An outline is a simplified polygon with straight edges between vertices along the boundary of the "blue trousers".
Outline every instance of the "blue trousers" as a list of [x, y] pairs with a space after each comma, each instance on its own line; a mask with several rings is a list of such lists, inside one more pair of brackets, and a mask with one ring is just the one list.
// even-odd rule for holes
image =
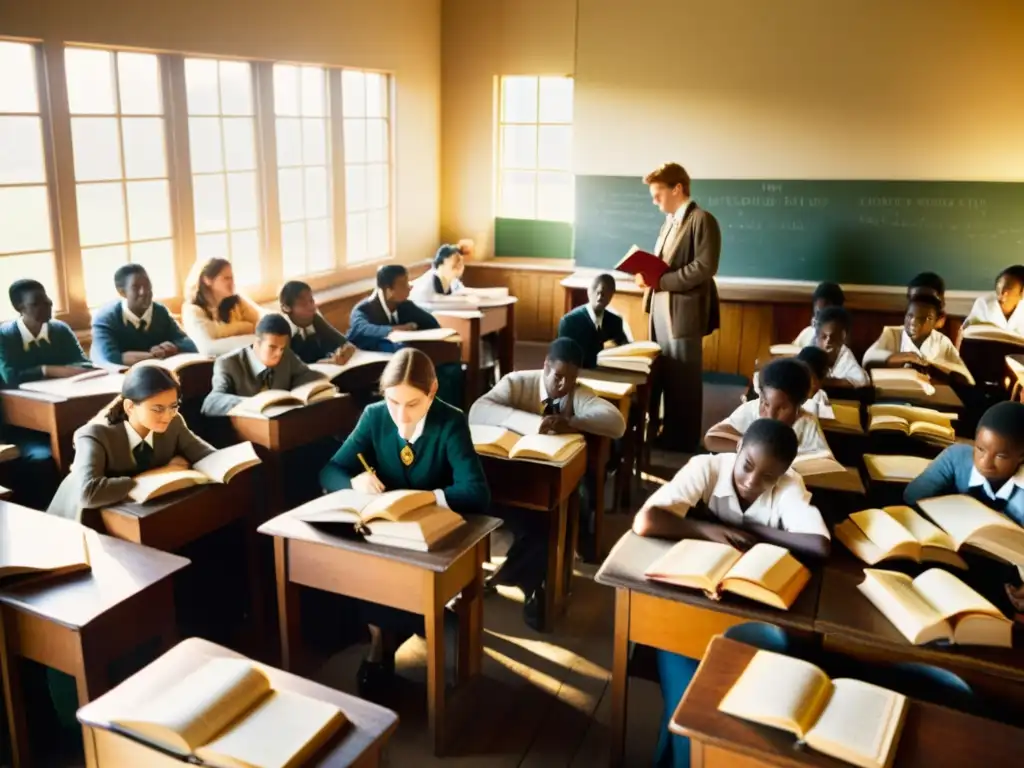
[[699, 665], [699, 660], [657, 649], [656, 658], [664, 704], [664, 708], [653, 765], [657, 768], [690, 768], [690, 743], [688, 738], [671, 734], [668, 729], [669, 722], [678, 704], [695, 674]]

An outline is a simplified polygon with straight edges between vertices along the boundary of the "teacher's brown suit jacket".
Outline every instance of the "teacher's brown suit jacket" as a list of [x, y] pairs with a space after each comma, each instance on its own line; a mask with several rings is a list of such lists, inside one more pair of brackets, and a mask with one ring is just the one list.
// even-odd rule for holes
[[[721, 235], [718, 223], [712, 214], [691, 203], [681, 224], [671, 231], [672, 218], [667, 218], [660, 231], [655, 251], [669, 267], [660, 280], [657, 290], [670, 292], [669, 305], [673, 338], [699, 338], [710, 334], [720, 326], [719, 301], [714, 277], [718, 270], [721, 247]], [[644, 295], [644, 310], [651, 313], [653, 293], [649, 288]], [[654, 338], [653, 321], [649, 313], [649, 337]]]

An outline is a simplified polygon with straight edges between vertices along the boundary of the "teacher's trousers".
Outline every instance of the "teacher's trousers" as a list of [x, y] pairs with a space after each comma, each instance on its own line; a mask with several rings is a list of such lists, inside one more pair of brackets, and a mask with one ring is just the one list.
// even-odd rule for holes
[[661, 348], [660, 374], [652, 387], [652, 402], [656, 408], [663, 397], [662, 442], [666, 447], [693, 453], [699, 449], [702, 433], [703, 390], [702, 369], [702, 336], [673, 338], [671, 330], [671, 320], [668, 306], [669, 292], [657, 292], [653, 298], [651, 310], [654, 340]]

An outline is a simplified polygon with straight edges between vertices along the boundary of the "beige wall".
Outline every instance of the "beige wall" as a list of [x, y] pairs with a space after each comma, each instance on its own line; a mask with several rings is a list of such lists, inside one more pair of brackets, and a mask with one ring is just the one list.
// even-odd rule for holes
[[395, 131], [394, 135], [397, 255], [405, 262], [426, 257], [436, 248], [440, 200], [440, 0], [167, 0], [0, 0], [0, 35], [66, 42], [86, 43], [360, 67], [389, 71], [395, 75]]

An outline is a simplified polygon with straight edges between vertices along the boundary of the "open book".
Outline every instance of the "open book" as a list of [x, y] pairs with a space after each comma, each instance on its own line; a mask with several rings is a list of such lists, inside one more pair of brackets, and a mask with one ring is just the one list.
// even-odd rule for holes
[[1008, 517], [990, 508], [969, 495], [951, 495], [920, 500], [918, 504], [922, 511], [937, 525], [949, 534], [958, 551], [966, 543], [986, 553], [1018, 566], [1024, 566], [1024, 528]]
[[919, 563], [926, 562], [938, 562], [964, 569], [968, 566], [955, 551], [955, 546], [950, 536], [907, 506], [892, 506], [879, 509], [869, 509], [853, 513], [834, 528], [835, 537], [853, 553], [870, 566], [886, 559], [909, 559]]
[[933, 567], [913, 579], [905, 574], [875, 569], [864, 569], [865, 578], [858, 588], [910, 643], [920, 645], [935, 641], [943, 641], [963, 645], [983, 645], [1012, 648], [1012, 622], [1003, 616], [995, 606], [953, 574]]
[[84, 529], [73, 526], [53, 526], [56, 534], [39, 541], [36, 529], [32, 527], [18, 514], [5, 517], [6, 524], [0, 532], [0, 587], [9, 588], [17, 584], [44, 578], [57, 577], [76, 572], [90, 570], [90, 562]]
[[597, 355], [597, 362], [599, 367], [611, 368], [649, 373], [652, 363], [660, 353], [660, 348], [657, 343], [650, 341], [637, 341], [602, 350]]
[[523, 436], [501, 427], [486, 425], [471, 425], [470, 430], [474, 447], [479, 454], [514, 459], [531, 459], [558, 463], [564, 461], [576, 453], [580, 446], [586, 443], [582, 434], [564, 434], [556, 435], [536, 434]]
[[834, 458], [830, 451], [822, 450], [798, 455], [791, 465], [792, 469], [804, 477], [815, 475], [846, 472], [846, 468]]
[[719, 710], [733, 716], [790, 732], [813, 749], [862, 768], [886, 768], [892, 765], [908, 704], [907, 698], [901, 694], [858, 680], [847, 678], [831, 680], [820, 668], [806, 661], [759, 649], [719, 704]]
[[309, 368], [324, 375], [327, 379], [332, 381], [346, 372], [368, 365], [384, 365], [393, 357], [395, 353], [370, 351], [356, 349], [349, 360], [343, 365], [327, 362], [310, 363]]
[[976, 382], [971, 372], [964, 364], [948, 360], [928, 360], [928, 365], [945, 374], [957, 374], [963, 377], [969, 385], [974, 386]]
[[607, 398], [622, 398], [632, 394], [635, 390], [635, 386], [631, 383], [627, 381], [620, 381], [584, 376], [582, 375], [577, 377], [577, 384], [584, 385], [600, 397]]
[[291, 768], [302, 765], [347, 722], [344, 713], [332, 704], [293, 692], [275, 691], [266, 675], [251, 661], [240, 659], [212, 659], [147, 702], [136, 711], [110, 720], [113, 729], [157, 748], [219, 768]]
[[115, 370], [106, 368], [97, 368], [66, 378], [54, 378], [22, 383], [19, 388], [24, 390], [48, 394], [68, 398], [86, 397], [96, 395], [111, 394], [112, 397], [120, 393], [124, 375]]
[[297, 519], [314, 524], [341, 524], [351, 526], [370, 543], [427, 552], [439, 541], [466, 522], [461, 516], [449, 509], [438, 506], [433, 491], [396, 490], [374, 495], [361, 493], [351, 489], [344, 489], [315, 499], [295, 509], [291, 514]]
[[841, 432], [851, 434], [863, 434], [863, 429], [861, 424], [860, 407], [859, 403], [836, 401], [831, 401], [832, 418], [825, 417], [818, 413], [819, 422], [823, 430], [834, 432]]
[[1000, 328], [994, 325], [982, 323], [974, 323], [963, 329], [962, 336], [964, 340], [992, 341], [1010, 344], [1014, 344], [1024, 346], [1024, 336], [1008, 330]]
[[437, 328], [433, 329], [413, 330], [394, 330], [387, 337], [389, 341], [396, 343], [408, 343], [438, 341], [444, 341], [456, 335], [457, 331], [451, 328]]
[[775, 344], [770, 346], [769, 351], [773, 357], [793, 357], [800, 353], [803, 347], [793, 344]]
[[234, 409], [233, 415], [264, 415], [267, 410], [277, 406], [301, 406], [306, 405], [335, 397], [338, 391], [329, 379], [319, 379], [305, 384], [290, 390], [267, 390], [248, 398]]
[[180, 353], [169, 357], [161, 359], [152, 358], [141, 361], [135, 365], [144, 365], [160, 367], [171, 372], [176, 373], [191, 366], [204, 363], [212, 363], [214, 358], [210, 356], [198, 353]]
[[885, 393], [904, 394], [924, 394], [930, 396], [935, 394], [935, 388], [927, 375], [918, 370], [911, 368], [873, 368], [870, 372], [873, 385]]
[[891, 431], [942, 444], [952, 444], [955, 440], [955, 432], [951, 422], [957, 418], [956, 414], [945, 413], [932, 409], [907, 405], [882, 403], [868, 406], [868, 432]]
[[744, 553], [728, 545], [704, 540], [684, 539], [676, 544], [644, 572], [648, 579], [678, 586], [702, 589], [710, 598], [717, 599], [724, 590], [784, 610], [788, 609], [796, 599], [810, 578], [810, 572], [783, 547], [760, 542]]
[[196, 463], [189, 469], [182, 469], [168, 466], [147, 471], [134, 476], [135, 484], [129, 495], [132, 500], [141, 503], [171, 493], [198, 485], [213, 483], [229, 483], [238, 473], [261, 463], [250, 442], [244, 442], [227, 448], [216, 451]]
[[930, 459], [914, 456], [865, 454], [863, 458], [865, 467], [870, 478], [875, 481], [882, 482], [909, 483], [920, 475], [931, 463]]

